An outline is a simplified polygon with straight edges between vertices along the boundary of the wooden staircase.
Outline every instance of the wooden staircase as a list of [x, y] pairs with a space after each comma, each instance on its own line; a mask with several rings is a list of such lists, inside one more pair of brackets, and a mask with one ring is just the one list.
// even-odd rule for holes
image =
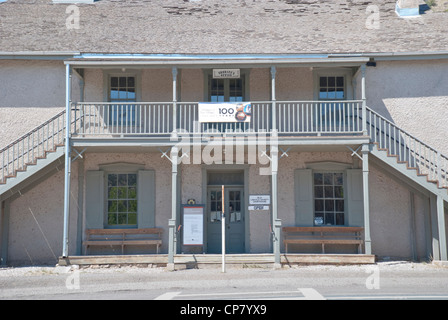
[[403, 130], [398, 127], [390, 121], [367, 107], [367, 129], [371, 140], [370, 149], [370, 153], [416, 183], [434, 194], [442, 197], [444, 201], [448, 201], [448, 158], [432, 147]]

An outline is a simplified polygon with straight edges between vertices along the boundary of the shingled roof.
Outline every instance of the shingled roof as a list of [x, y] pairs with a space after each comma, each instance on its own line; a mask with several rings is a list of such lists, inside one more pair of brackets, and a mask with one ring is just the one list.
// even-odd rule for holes
[[[0, 5], [0, 52], [43, 51], [72, 51], [86, 53], [207, 54], [244, 54], [265, 53], [286, 54], [427, 52], [448, 52], [448, 13], [438, 13], [427, 9], [418, 18], [406, 19], [398, 17], [395, 11], [395, 0], [372, 1], [346, 0], [126, 0], [101, 0], [91, 4], [77, 4], [80, 14], [79, 29], [67, 29], [66, 21], [70, 14], [65, 12], [69, 4], [56, 4], [49, 0], [8, 0]], [[377, 5], [380, 21], [379, 28], [367, 28], [366, 23], [373, 12], [366, 11], [369, 5]]]

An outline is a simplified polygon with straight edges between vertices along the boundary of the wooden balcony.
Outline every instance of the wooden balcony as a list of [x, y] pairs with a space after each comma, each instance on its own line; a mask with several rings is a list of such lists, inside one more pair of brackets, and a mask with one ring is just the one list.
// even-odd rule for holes
[[235, 116], [227, 122], [200, 121], [201, 103], [174, 102], [103, 103], [85, 102], [72, 104], [72, 138], [98, 138], [102, 139], [117, 138], [170, 138], [173, 134], [206, 135], [229, 135], [246, 136], [262, 134], [295, 137], [338, 136], [344, 135], [358, 136], [363, 134], [362, 109], [363, 104], [361, 100], [343, 101], [295, 101], [255, 102], [247, 103], [250, 107], [248, 117], [243, 120], [235, 120]]

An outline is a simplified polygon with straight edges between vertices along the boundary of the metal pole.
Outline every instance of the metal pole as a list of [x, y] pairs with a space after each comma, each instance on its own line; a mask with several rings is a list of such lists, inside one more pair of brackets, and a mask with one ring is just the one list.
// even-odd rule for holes
[[63, 248], [62, 256], [67, 258], [68, 254], [68, 244], [69, 240], [68, 236], [69, 230], [69, 220], [70, 198], [70, 188], [71, 166], [71, 156], [70, 135], [71, 125], [70, 127], [71, 119], [70, 101], [71, 97], [71, 68], [68, 63], [66, 66], [66, 113], [65, 136], [65, 170], [64, 193], [64, 207]]
[[222, 223], [221, 227], [222, 235], [222, 271], [223, 273], [226, 272], [225, 259], [225, 210], [224, 190], [224, 185], [222, 185], [222, 217], [221, 221]]

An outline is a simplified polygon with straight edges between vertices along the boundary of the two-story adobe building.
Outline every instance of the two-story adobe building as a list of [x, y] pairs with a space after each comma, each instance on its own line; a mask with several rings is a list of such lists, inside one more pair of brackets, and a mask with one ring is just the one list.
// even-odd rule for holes
[[176, 263], [217, 261], [224, 249], [230, 262], [283, 264], [288, 263], [372, 263], [378, 258], [447, 261], [446, 220], [448, 152], [446, 120], [448, 116], [448, 46], [445, 36], [448, 14], [434, 11], [418, 1], [384, 1], [376, 5], [349, 1], [263, 1], [173, 0], [120, 2], [104, 0], [79, 2], [42, 0], [27, 2], [8, 0], [0, 4], [0, 123], [1, 264], [72, 263], [156, 263], [173, 267]]

